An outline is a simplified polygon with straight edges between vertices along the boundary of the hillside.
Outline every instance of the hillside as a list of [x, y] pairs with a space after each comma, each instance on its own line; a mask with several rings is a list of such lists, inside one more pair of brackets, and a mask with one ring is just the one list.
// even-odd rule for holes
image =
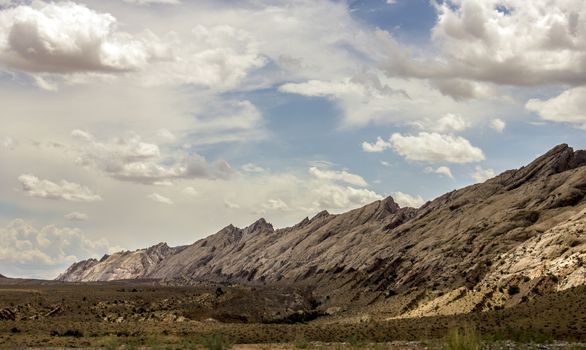
[[[586, 151], [575, 151], [566, 144], [557, 146], [525, 167], [507, 171], [488, 181], [445, 194], [417, 209], [399, 207], [391, 197], [339, 215], [323, 212], [292, 227], [275, 230], [264, 218], [243, 229], [229, 225], [217, 233], [185, 247], [171, 248], [164, 243], [144, 250], [117, 253], [97, 261], [92, 259], [74, 264], [57, 279], [61, 281], [100, 281], [137, 278], [160, 279], [172, 284], [192, 284], [204, 281], [262, 284], [287, 284], [315, 286], [316, 297], [327, 300], [327, 305], [380, 305], [391, 317], [448, 314], [513, 306], [541, 294], [557, 291], [584, 284], [586, 272], [583, 262], [586, 257], [586, 241], [583, 231], [586, 223]], [[395, 295], [396, 302], [388, 305], [387, 298]]]

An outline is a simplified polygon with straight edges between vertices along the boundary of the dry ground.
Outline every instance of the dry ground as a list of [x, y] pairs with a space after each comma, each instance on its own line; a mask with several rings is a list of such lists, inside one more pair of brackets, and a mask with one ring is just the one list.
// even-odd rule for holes
[[[553, 340], [566, 340], [574, 342], [586, 342], [586, 288], [582, 287], [535, 299], [509, 309], [465, 315], [387, 320], [377, 317], [372, 306], [361, 315], [359, 310], [353, 310], [344, 320], [344, 313], [332, 317], [326, 316], [310, 321], [311, 297], [298, 290], [233, 287], [219, 286], [183, 287], [164, 287], [152, 282], [76, 284], [15, 280], [0, 282], [0, 348], [34, 347], [92, 347], [115, 348], [124, 345], [128, 348], [162, 346], [166, 344], [167, 348], [191, 348], [218, 339], [235, 344], [262, 344], [233, 347], [237, 349], [346, 348], [360, 346], [374, 348], [418, 349], [446, 336], [448, 330], [456, 328], [474, 328], [488, 341], [511, 340], [521, 342], [549, 342]], [[297, 318], [290, 315], [306, 315]]]

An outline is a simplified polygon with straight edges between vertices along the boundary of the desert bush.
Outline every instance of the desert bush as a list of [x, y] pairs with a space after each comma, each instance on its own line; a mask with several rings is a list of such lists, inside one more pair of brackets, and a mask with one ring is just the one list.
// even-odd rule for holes
[[294, 340], [294, 347], [298, 349], [305, 349], [309, 348], [309, 343], [305, 337], [299, 337]]
[[207, 349], [212, 350], [223, 350], [230, 349], [231, 345], [229, 341], [224, 337], [223, 336], [218, 334], [214, 334], [214, 335], [207, 336], [205, 337], [201, 340], [201, 344]]
[[520, 292], [520, 288], [516, 285], [512, 285], [508, 287], [508, 294], [510, 295], [514, 295], [519, 293]]
[[453, 329], [449, 331], [446, 337], [445, 342], [443, 348], [445, 350], [477, 350], [481, 349], [481, 340], [479, 334], [472, 328], [468, 327], [463, 329]]

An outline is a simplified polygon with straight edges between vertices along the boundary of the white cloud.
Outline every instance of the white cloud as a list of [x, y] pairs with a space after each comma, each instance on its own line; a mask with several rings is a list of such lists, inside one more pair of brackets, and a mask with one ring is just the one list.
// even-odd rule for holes
[[93, 202], [102, 200], [102, 198], [87, 187], [74, 183], [63, 180], [58, 184], [47, 180], [42, 180], [35, 176], [29, 174], [26, 174], [19, 176], [18, 181], [20, 182], [22, 191], [32, 197], [48, 199], [73, 201], [78, 202]]
[[81, 130], [74, 130], [71, 135], [82, 142], [78, 151], [79, 155], [76, 163], [85, 167], [95, 168], [117, 180], [148, 184], [168, 185], [172, 179], [183, 179], [213, 177], [226, 178], [235, 173], [227, 162], [219, 159], [210, 165], [205, 158], [195, 153], [174, 155], [165, 157], [161, 154], [160, 148], [155, 144], [143, 142], [140, 136], [132, 133], [125, 137], [116, 139], [110, 142], [98, 142], [93, 135]]
[[170, 131], [166, 129], [159, 129], [156, 133], [156, 137], [159, 139], [164, 142], [172, 142], [176, 140], [177, 139], [175, 135]]
[[149, 195], [147, 197], [153, 201], [163, 204], [169, 205], [174, 204], [172, 200], [169, 198], [161, 195], [157, 193], [153, 193]]
[[253, 163], [247, 163], [242, 166], [242, 170], [249, 173], [260, 173], [265, 172], [265, 169]]
[[9, 137], [4, 137], [6, 138], [0, 139], [3, 147], [9, 150], [14, 150], [16, 146], [16, 142], [13, 138]]
[[492, 119], [490, 123], [490, 127], [497, 131], [497, 132], [501, 133], [505, 130], [506, 126], [506, 122], [499, 118], [494, 118], [496, 119]]
[[87, 214], [78, 212], [73, 212], [69, 213], [64, 216], [67, 220], [74, 221], [86, 221], [90, 218], [89, 217]]
[[20, 218], [13, 221], [5, 227], [0, 228], [0, 240], [2, 244], [0, 248], [0, 264], [4, 269], [3, 274], [21, 277], [47, 278], [54, 278], [70, 264], [79, 260], [89, 257], [97, 257], [120, 248], [111, 246], [106, 239], [94, 240], [90, 239], [78, 229], [66, 228], [61, 228], [53, 226], [47, 226], [37, 229]]
[[262, 204], [262, 208], [269, 211], [279, 211], [288, 210], [289, 206], [282, 200], [278, 198], [276, 199], [270, 199], [266, 202]]
[[34, 73], [46, 72], [57, 73], [69, 73], [93, 71], [106, 72], [137, 70], [144, 66], [157, 55], [149, 42], [118, 31], [116, 19], [110, 14], [96, 12], [82, 5], [71, 2], [48, 3], [35, 0], [31, 5], [22, 5], [5, 9], [0, 11], [0, 62], [9, 67]]
[[399, 154], [409, 160], [420, 161], [440, 162], [443, 161], [453, 163], [465, 163], [476, 162], [484, 160], [484, 155], [481, 149], [472, 146], [468, 140], [460, 136], [448, 135], [433, 133], [421, 132], [417, 135], [408, 135], [404, 136], [400, 133], [396, 133], [391, 136], [390, 140], [394, 150]]
[[397, 0], [386, 0], [386, 3], [389, 5], [393, 5], [397, 3]]
[[461, 116], [449, 113], [445, 115], [437, 121], [436, 125], [432, 126], [432, 130], [440, 133], [453, 132], [461, 132], [471, 127], [470, 123]]
[[176, 5], [181, 3], [181, 1], [179, 0], [122, 0], [125, 2], [133, 4], [142, 5], [159, 4], [163, 4]]
[[482, 167], [478, 166], [475, 168], [475, 172], [472, 175], [472, 176], [476, 182], [481, 183], [496, 176], [495, 170], [491, 169], [483, 169]]
[[447, 176], [448, 177], [453, 179], [454, 178], [450, 168], [446, 166], [441, 166], [435, 169], [431, 167], [426, 168], [425, 171], [429, 173], [434, 173]]
[[361, 176], [354, 174], [348, 172], [344, 170], [342, 171], [337, 171], [324, 169], [320, 169], [316, 167], [311, 167], [308, 172], [314, 177], [318, 179], [325, 180], [329, 180], [343, 182], [348, 184], [357, 186], [364, 187], [368, 186], [368, 183]]
[[190, 187], [185, 187], [182, 191], [183, 194], [194, 197], [199, 195], [199, 193], [195, 188], [188, 186]]
[[325, 185], [317, 187], [313, 190], [313, 194], [317, 196], [317, 200], [313, 203], [314, 207], [325, 209], [343, 209], [362, 206], [383, 198], [382, 196], [373, 191], [365, 189], [358, 189], [348, 186], [345, 187], [333, 185]]
[[564, 91], [559, 95], [547, 100], [531, 99], [527, 102], [526, 107], [527, 109], [536, 113], [543, 119], [549, 121], [569, 123], [580, 127], [586, 125], [586, 87], [578, 87]]
[[[586, 83], [586, 66], [582, 63], [585, 52], [586, 26], [581, 19], [586, 16], [586, 10], [581, 0], [556, 1], [540, 0], [529, 1], [517, 0], [496, 0], [474, 1], [449, 0], [433, 3], [438, 13], [438, 20], [432, 31], [432, 38], [439, 51], [436, 57], [412, 59], [404, 50], [392, 56], [388, 64], [389, 74], [421, 78], [428, 78], [441, 81], [468, 83], [485, 82], [507, 85], [535, 85], [561, 83], [573, 85]], [[465, 92], [469, 88], [459, 88]]]
[[377, 137], [377, 139], [375, 143], [370, 143], [366, 142], [366, 141], [362, 143], [362, 149], [364, 152], [371, 153], [379, 153], [391, 148], [393, 146], [388, 142], [384, 141], [381, 137]]
[[420, 195], [414, 196], [401, 192], [395, 192], [391, 195], [397, 204], [402, 207], [407, 207], [418, 208], [424, 204], [425, 204], [425, 201]]
[[240, 205], [232, 202], [228, 200], [227, 199], [224, 203], [225, 207], [229, 209], [239, 209], [240, 207]]

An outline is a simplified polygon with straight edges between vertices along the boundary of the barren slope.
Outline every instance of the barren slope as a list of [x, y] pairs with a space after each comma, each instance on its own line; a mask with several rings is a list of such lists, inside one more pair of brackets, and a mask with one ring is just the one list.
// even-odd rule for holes
[[559, 145], [524, 168], [508, 171], [482, 184], [473, 185], [444, 195], [418, 209], [400, 208], [391, 197], [343, 214], [333, 215], [323, 212], [290, 228], [275, 230], [263, 218], [245, 229], [229, 226], [214, 235], [177, 251], [171, 248], [144, 263], [145, 251], [116, 254], [100, 262], [92, 260], [74, 265], [58, 279], [72, 281], [108, 280], [131, 278], [156, 278], [179, 283], [191, 283], [204, 280], [253, 283], [279, 283], [312, 284], [322, 291], [335, 288], [331, 296], [342, 293], [357, 301], [364, 293], [374, 302], [384, 295], [407, 292], [412, 289], [449, 291], [439, 298], [434, 294], [419, 295], [398, 314], [460, 311], [489, 308], [509, 303], [506, 293], [495, 291], [509, 284], [522, 272], [532, 278], [554, 274], [563, 281], [559, 289], [584, 283], [584, 271], [580, 264], [584, 256], [583, 211], [586, 207], [586, 151], [574, 151], [566, 145]]

